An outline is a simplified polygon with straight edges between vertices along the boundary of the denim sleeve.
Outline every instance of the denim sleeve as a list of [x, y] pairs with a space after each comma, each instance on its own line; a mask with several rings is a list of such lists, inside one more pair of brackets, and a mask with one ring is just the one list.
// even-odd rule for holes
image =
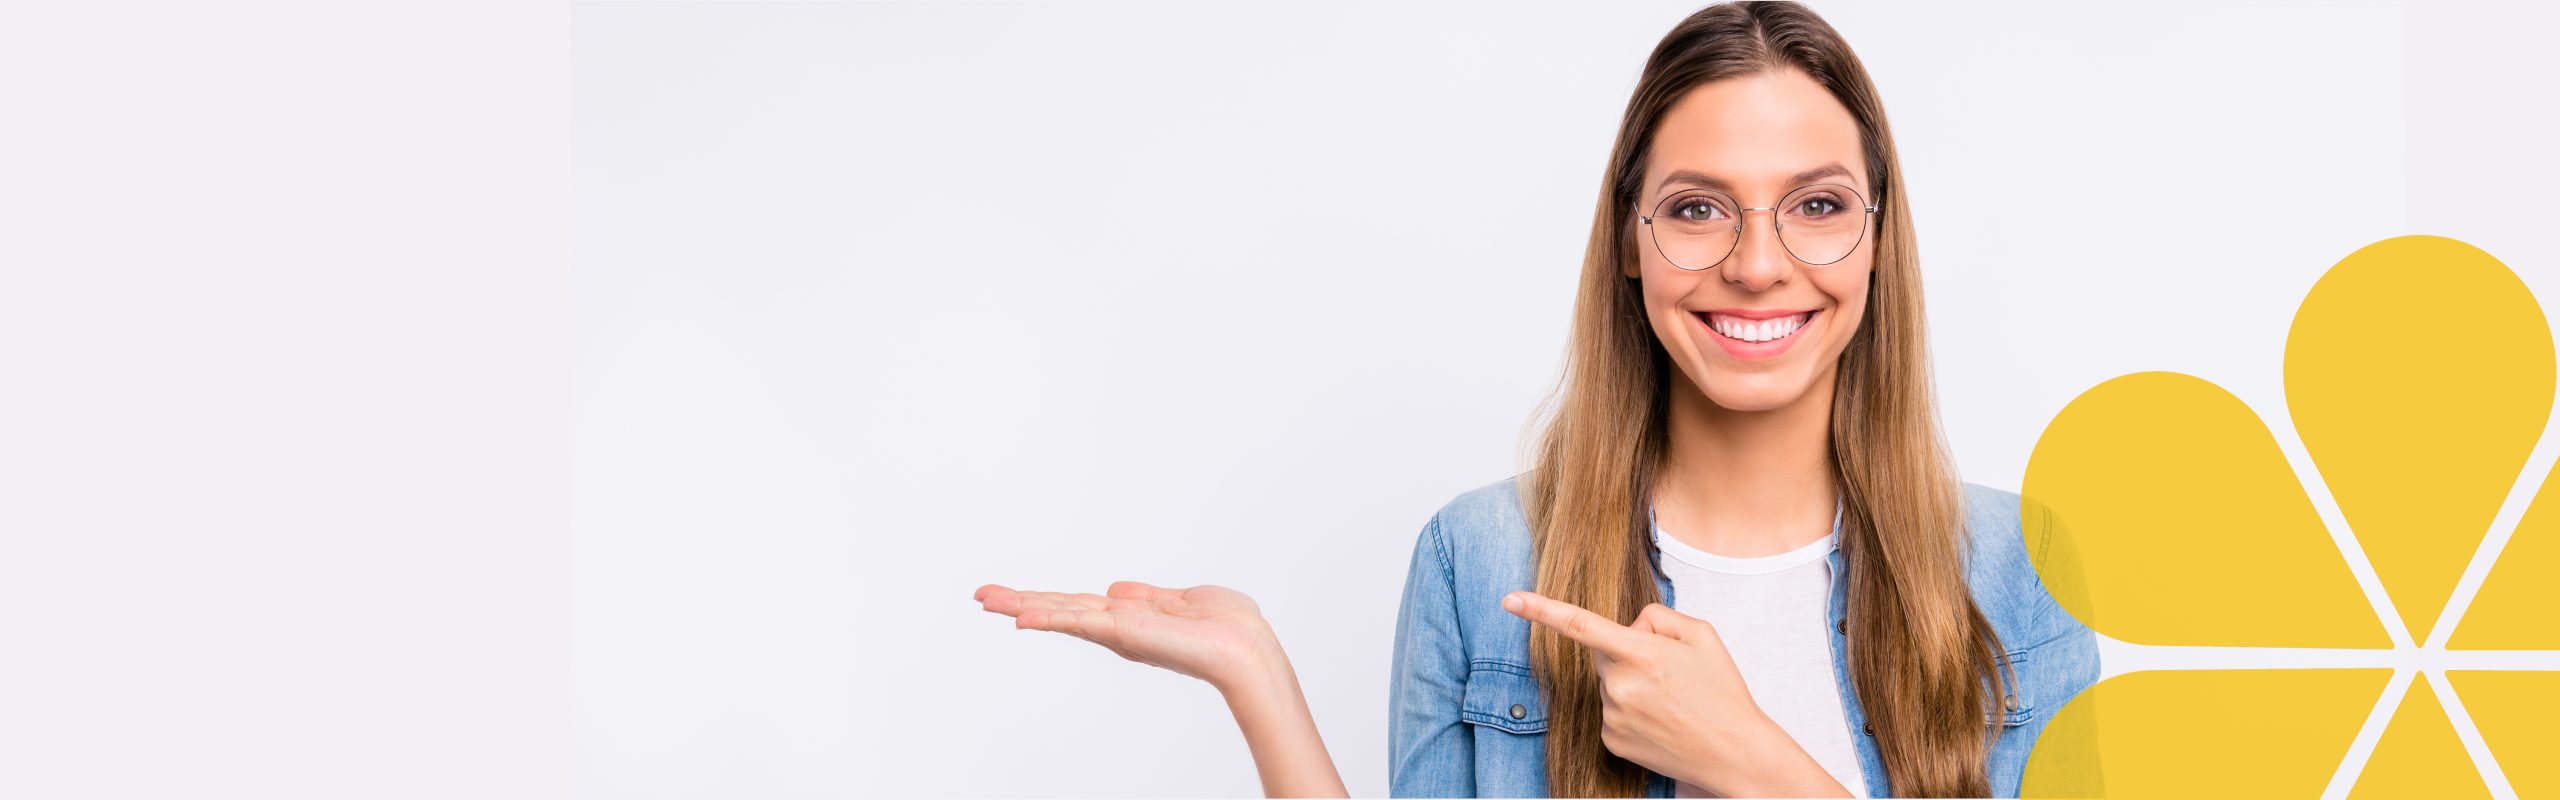
[[2044, 754], [2038, 785], [2043, 792], [2092, 797], [2104, 795], [2105, 785], [2099, 736], [2104, 720], [2096, 696], [2078, 697], [2099, 680], [2102, 673], [2095, 632], [2067, 608], [2093, 614], [2077, 540], [2065, 522], [2047, 506], [2030, 500], [2021, 503], [2025, 529], [2036, 534], [2029, 544], [2034, 565], [2055, 603], [2044, 626], [2058, 632], [2044, 649], [2055, 655], [2045, 724], [2071, 700], [2082, 700], [2078, 724], [2059, 730], [2044, 728], [2033, 749]]
[[1389, 731], [1390, 796], [1474, 797], [1473, 733], [1460, 717], [1467, 670], [1466, 651], [1458, 620], [1452, 569], [1438, 519], [1436, 515], [1417, 537], [1400, 603], [1393, 647]]

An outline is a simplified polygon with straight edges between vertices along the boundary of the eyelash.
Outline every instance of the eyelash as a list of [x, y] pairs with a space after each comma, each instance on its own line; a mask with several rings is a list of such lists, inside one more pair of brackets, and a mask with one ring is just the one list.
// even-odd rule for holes
[[[1833, 208], [1829, 213], [1838, 213], [1847, 209], [1848, 205], [1835, 198], [1827, 196], [1816, 196], [1802, 199], [1799, 204], [1818, 202], [1829, 203]], [[1722, 212], [1721, 208], [1712, 203], [1704, 202], [1676, 205], [1671, 212], [1675, 215], [1680, 215], [1693, 208], [1702, 206]], [[1725, 218], [1731, 218], [1732, 214], [1727, 213]]]

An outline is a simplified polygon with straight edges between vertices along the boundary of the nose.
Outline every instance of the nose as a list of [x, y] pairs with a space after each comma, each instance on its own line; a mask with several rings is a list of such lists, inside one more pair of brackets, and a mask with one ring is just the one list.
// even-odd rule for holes
[[[1719, 269], [1726, 280], [1754, 292], [1764, 291], [1792, 279], [1797, 263], [1779, 240], [1775, 209], [1750, 208], [1741, 210], [1743, 230], [1733, 252]], [[1754, 224], [1754, 212], [1766, 212], [1770, 218], [1769, 224]]]

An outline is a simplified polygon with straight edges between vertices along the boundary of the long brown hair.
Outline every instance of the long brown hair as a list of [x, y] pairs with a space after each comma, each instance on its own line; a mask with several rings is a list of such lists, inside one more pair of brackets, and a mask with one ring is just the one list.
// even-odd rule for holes
[[[1848, 671], [1896, 795], [1988, 795], [1986, 716], [2005, 658], [1964, 581], [1961, 488], [1937, 425], [1924, 340], [1923, 307], [1911, 218], [1886, 116], [1867, 72], [1839, 34], [1812, 11], [1790, 2], [1729, 2], [1710, 6], [1681, 21], [1653, 50], [1626, 109], [1608, 164], [1584, 261], [1566, 365], [1555, 395], [1541, 411], [1547, 425], [1520, 486], [1533, 534], [1537, 591], [1630, 624], [1647, 604], [1661, 602], [1649, 559], [1645, 509], [1667, 448], [1665, 405], [1675, 372], [1649, 327], [1638, 280], [1621, 271], [1638, 257], [1632, 215], [1654, 128], [1677, 98], [1702, 83], [1782, 68], [1799, 70], [1827, 89], [1855, 118], [1881, 213], [1865, 320], [1840, 355], [1830, 419], [1831, 461], [1842, 502], [1840, 547], [1845, 570]], [[1646, 770], [1607, 751], [1601, 740], [1601, 686], [1587, 650], [1543, 626], [1533, 626], [1531, 658], [1551, 707], [1547, 757], [1550, 796], [1636, 796], [1644, 793]]]

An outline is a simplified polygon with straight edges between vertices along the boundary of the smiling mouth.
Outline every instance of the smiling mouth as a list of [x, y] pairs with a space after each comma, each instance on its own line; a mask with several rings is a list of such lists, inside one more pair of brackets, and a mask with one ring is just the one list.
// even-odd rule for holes
[[1819, 311], [1806, 311], [1787, 316], [1765, 319], [1749, 319], [1737, 316], [1705, 312], [1692, 312], [1706, 323], [1706, 327], [1722, 336], [1744, 342], [1759, 343], [1784, 339], [1803, 329]]

